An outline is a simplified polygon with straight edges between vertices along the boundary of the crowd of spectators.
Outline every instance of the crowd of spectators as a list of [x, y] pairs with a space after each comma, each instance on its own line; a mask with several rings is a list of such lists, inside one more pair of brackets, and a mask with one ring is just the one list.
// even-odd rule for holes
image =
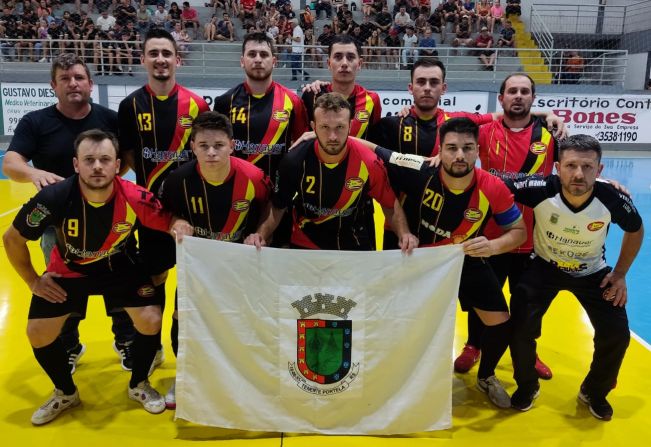
[[[448, 32], [453, 35], [449, 42], [453, 47], [473, 47], [487, 69], [492, 69], [495, 61], [494, 46], [514, 47], [514, 31], [506, 17], [510, 14], [520, 15], [520, 0], [469, 1], [453, 0], [399, 0], [395, 0], [391, 12], [386, 0], [315, 0], [305, 10], [295, 11], [290, 0], [212, 0], [204, 6], [212, 9], [211, 17], [203, 24], [197, 10], [187, 2], [172, 2], [168, 5], [160, 0], [66, 0], [75, 6], [64, 8], [61, 0], [2, 0], [0, 22], [1, 55], [3, 59], [46, 62], [59, 51], [76, 52], [99, 67], [98, 74], [111, 73], [130, 72], [129, 66], [139, 57], [141, 36], [152, 26], [163, 27], [172, 33], [184, 56], [190, 49], [190, 43], [195, 40], [212, 41], [236, 41], [251, 32], [266, 32], [279, 46], [281, 63], [287, 63], [297, 50], [296, 25], [299, 29], [305, 66], [325, 67], [325, 50], [335, 35], [343, 33], [351, 35], [363, 48], [367, 68], [407, 67], [420, 57], [437, 57], [435, 34], [440, 34], [440, 42], [445, 44]], [[362, 20], [355, 21], [353, 11], [360, 8]], [[501, 30], [497, 43], [493, 45], [493, 31]], [[328, 22], [316, 30], [317, 19]], [[232, 19], [239, 18], [237, 26]], [[473, 38], [473, 29], [479, 34]]]

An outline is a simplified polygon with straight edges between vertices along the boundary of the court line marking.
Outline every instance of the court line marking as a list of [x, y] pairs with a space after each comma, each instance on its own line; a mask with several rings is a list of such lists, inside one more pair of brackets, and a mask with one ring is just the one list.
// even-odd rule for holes
[[19, 210], [22, 207], [17, 207], [13, 209], [12, 209], [1, 214], [0, 213], [0, 218], [15, 212]]
[[634, 339], [644, 347], [648, 350], [651, 351], [651, 345], [647, 342], [641, 337], [637, 334], [635, 332], [631, 331], [631, 334]]

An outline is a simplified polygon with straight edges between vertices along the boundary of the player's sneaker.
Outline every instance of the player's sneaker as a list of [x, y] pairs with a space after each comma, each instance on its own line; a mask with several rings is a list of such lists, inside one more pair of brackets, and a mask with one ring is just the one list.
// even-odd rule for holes
[[132, 347], [133, 341], [121, 342], [114, 341], [113, 348], [120, 358], [120, 363], [123, 370], [127, 371], [131, 371], [133, 364]]
[[548, 380], [552, 378], [552, 372], [550, 368], [544, 363], [543, 363], [537, 355], [536, 357], [535, 368], [539, 378], [541, 379]]
[[77, 406], [81, 403], [77, 389], [72, 395], [65, 395], [60, 389], [55, 389], [50, 399], [32, 414], [31, 421], [33, 425], [43, 425], [55, 419], [60, 414], [67, 409]]
[[455, 359], [454, 364], [454, 368], [455, 372], [461, 373], [465, 373], [469, 371], [480, 359], [481, 351], [476, 347], [470, 344], [466, 344], [463, 349], [460, 355]]
[[156, 368], [162, 364], [165, 360], [164, 352], [162, 347], [160, 347], [156, 352], [155, 356], [150, 367], [148, 374], [148, 376], [151, 376]]
[[582, 385], [578, 394], [578, 400], [588, 406], [590, 412], [595, 418], [606, 421], [611, 421], [613, 414], [613, 409], [605, 397], [594, 397], [587, 394], [583, 385]]
[[175, 387], [175, 381], [174, 381], [168, 390], [165, 396], [165, 404], [167, 409], [174, 409], [176, 408]]
[[142, 404], [145, 410], [153, 414], [161, 413], [166, 409], [164, 397], [157, 392], [150, 384], [147, 380], [141, 382], [134, 388], [128, 388], [128, 394], [129, 398]]
[[529, 410], [533, 407], [533, 403], [535, 399], [539, 396], [539, 385], [535, 390], [531, 391], [519, 388], [515, 391], [511, 397], [511, 406], [516, 409], [524, 412]]
[[86, 348], [84, 344], [78, 343], [76, 347], [68, 351], [67, 350], [68, 358], [68, 364], [70, 365], [71, 375], [75, 373], [77, 365], [81, 357], [86, 352]]
[[511, 399], [504, 389], [502, 385], [495, 375], [492, 375], [485, 379], [477, 379], [477, 388], [488, 395], [489, 400], [495, 405], [500, 408], [506, 409], [511, 407]]

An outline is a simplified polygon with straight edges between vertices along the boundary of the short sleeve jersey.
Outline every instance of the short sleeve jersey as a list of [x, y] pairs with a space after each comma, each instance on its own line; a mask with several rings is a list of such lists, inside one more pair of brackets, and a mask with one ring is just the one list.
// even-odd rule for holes
[[470, 119], [478, 125], [492, 122], [492, 115], [462, 112], [448, 112], [438, 109], [433, 119], [423, 119], [418, 117], [414, 107], [412, 107], [408, 116], [404, 117], [394, 116], [384, 117], [376, 124], [371, 127], [368, 139], [381, 146], [403, 153], [419, 155], [427, 157], [437, 155], [440, 149], [440, 143], [438, 135], [438, 127], [451, 118], [464, 117]]
[[44, 170], [66, 178], [74, 175], [74, 170], [72, 160], [74, 156], [74, 142], [78, 134], [84, 131], [97, 128], [106, 131], [117, 133], [118, 126], [117, 115], [114, 111], [97, 104], [91, 104], [91, 111], [87, 116], [81, 119], [71, 119], [66, 117], [53, 105], [27, 114], [19, 121], [9, 146], [8, 150], [16, 152], [28, 160], [31, 160], [35, 168]]
[[[550, 175], [554, 166], [554, 162], [557, 158], [557, 144], [541, 118], [532, 117], [531, 121], [524, 129], [517, 131], [507, 128], [502, 119], [480, 126], [479, 146], [481, 166], [485, 170], [502, 178], [516, 179], [535, 174]], [[516, 253], [530, 253], [533, 249], [533, 211], [527, 207], [519, 204], [527, 229], [527, 241], [513, 251]], [[490, 223], [486, 231], [487, 237], [493, 238], [501, 235], [501, 230]]]
[[[370, 126], [378, 122], [381, 117], [381, 104], [380, 99], [377, 93], [370, 91], [361, 86], [356, 84], [348, 100], [353, 111], [349, 135], [360, 138], [366, 138]], [[323, 94], [332, 92], [332, 85], [330, 84], [321, 88], [321, 93], [316, 95], [310, 92], [303, 93], [302, 98], [306, 107], [309, 121], [314, 121], [314, 105], [317, 98]]]
[[249, 87], [246, 83], [242, 83], [226, 92], [215, 100], [214, 110], [229, 117], [233, 127], [235, 146], [234, 155], [250, 162], [264, 171], [270, 178], [274, 179], [279, 161], [288, 150], [292, 142], [300, 137], [308, 128], [306, 111], [302, 101], [294, 92], [277, 83], [273, 82], [265, 94], [259, 98], [252, 94]]
[[291, 240], [293, 244], [304, 248], [338, 250], [371, 250], [375, 245], [371, 238], [364, 211], [365, 204], [370, 196], [386, 208], [394, 208], [395, 196], [389, 184], [384, 166], [377, 156], [357, 142], [348, 139], [346, 157], [337, 164], [328, 164], [323, 162], [318, 155], [318, 142], [313, 140], [304, 142], [287, 154], [280, 164], [272, 202], [275, 207], [283, 209], [294, 203], [293, 230]]
[[589, 275], [599, 271], [606, 267], [605, 252], [605, 242], [610, 223], [615, 223], [627, 232], [636, 232], [642, 227], [642, 220], [633, 203], [629, 197], [617, 191], [612, 185], [599, 181], [595, 183], [592, 196], [577, 210], [563, 196], [559, 176], [552, 175], [545, 178], [536, 177], [510, 182], [516, 200], [533, 208], [535, 216], [534, 237], [534, 253], [568, 274], [578, 277]]
[[29, 240], [37, 240], [48, 226], [54, 226], [56, 231], [56, 243], [47, 270], [67, 276], [102, 274], [111, 271], [118, 271], [128, 265], [132, 265], [135, 258], [135, 245], [134, 230], [141, 224], [154, 230], [167, 231], [171, 221], [171, 214], [163, 209], [160, 203], [151, 192], [126, 180], [116, 177], [113, 184], [114, 191], [110, 199], [103, 204], [91, 203], [84, 198], [80, 189], [78, 176], [74, 175], [63, 181], [44, 188], [22, 207], [13, 221], [14, 226], [22, 236]]
[[163, 180], [173, 169], [193, 158], [189, 142], [193, 120], [201, 113], [210, 109], [202, 97], [177, 84], [165, 98], [157, 97], [147, 85], [131, 93], [120, 104], [118, 112], [120, 148], [125, 151], [134, 151], [136, 183], [152, 191], [158, 191]]
[[269, 200], [270, 187], [268, 180], [262, 171], [246, 161], [231, 156], [231, 169], [226, 179], [220, 183], [207, 182], [201, 174], [199, 164], [194, 160], [173, 171], [164, 182], [159, 196], [165, 208], [170, 210], [176, 215], [189, 221], [194, 228], [194, 234], [199, 237], [210, 239], [234, 242], [242, 242], [247, 235], [255, 231], [264, 206]]
[[404, 163], [404, 158], [398, 153], [379, 147], [375, 150], [387, 167], [391, 183], [395, 190], [404, 195], [403, 207], [409, 223], [410, 231], [419, 238], [420, 247], [456, 244], [484, 234], [483, 229], [491, 218], [503, 228], [508, 228], [521, 219], [521, 213], [515, 205], [513, 196], [502, 180], [475, 167], [472, 183], [463, 191], [453, 191], [446, 186], [440, 175], [440, 169], [413, 162]]

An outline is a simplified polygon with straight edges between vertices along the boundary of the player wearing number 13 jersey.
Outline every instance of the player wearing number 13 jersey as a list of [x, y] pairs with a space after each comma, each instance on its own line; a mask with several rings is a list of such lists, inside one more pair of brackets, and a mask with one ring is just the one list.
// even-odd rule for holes
[[[141, 60], [147, 71], [148, 81], [146, 85], [127, 96], [120, 104], [118, 112], [119, 138], [122, 155], [135, 172], [137, 184], [157, 193], [164, 179], [174, 169], [192, 158], [189, 144], [192, 122], [202, 112], [210, 110], [204, 99], [176, 83], [175, 72], [179, 59], [174, 40], [165, 30], [155, 29], [147, 33]], [[173, 241], [163, 240], [156, 234], [146, 231], [141, 231], [139, 241], [141, 252], [151, 274], [156, 275], [163, 273], [174, 265], [175, 258]]]

